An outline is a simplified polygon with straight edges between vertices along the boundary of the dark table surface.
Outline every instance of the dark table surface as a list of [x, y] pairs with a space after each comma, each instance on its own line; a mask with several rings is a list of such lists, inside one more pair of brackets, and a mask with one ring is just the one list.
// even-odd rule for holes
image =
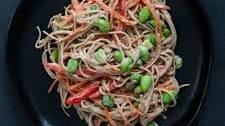
[[[224, 81], [225, 73], [225, 0], [198, 0], [202, 7], [205, 11], [207, 16], [209, 27], [211, 32], [214, 49], [214, 53], [212, 69], [209, 80], [208, 88], [204, 102], [199, 114], [197, 121], [196, 120], [195, 125], [200, 126], [225, 126], [225, 100], [224, 96], [225, 92], [225, 85]], [[32, 125], [30, 120], [25, 115], [22, 105], [17, 95], [15, 87], [9, 81], [9, 76], [6, 69], [8, 69], [3, 64], [5, 61], [5, 51], [9, 26], [11, 20], [15, 10], [21, 0], [1, 0], [0, 3], [0, 64], [0, 83], [0, 100], [0, 121], [2, 126], [21, 126]]]

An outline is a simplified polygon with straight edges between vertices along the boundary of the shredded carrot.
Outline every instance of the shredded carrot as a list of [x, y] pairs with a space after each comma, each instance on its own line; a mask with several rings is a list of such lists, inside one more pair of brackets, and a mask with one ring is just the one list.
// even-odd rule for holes
[[112, 12], [110, 16], [110, 23], [112, 26], [113, 22], [113, 14], [115, 10], [117, 3], [118, 5], [118, 0], [115, 0], [114, 5], [112, 7]]
[[117, 12], [115, 10], [113, 13], [113, 10], [103, 2], [101, 1], [103, 0], [95, 0], [104, 10], [112, 14], [113, 16], [114, 17], [122, 22], [127, 25], [134, 25], [137, 23], [132, 21], [131, 21], [127, 19], [121, 15]]
[[104, 108], [104, 112], [106, 119], [110, 122], [108, 123], [112, 126], [118, 126], [116, 124], [111, 117], [110, 118], [109, 112], [107, 108]]
[[79, 8], [78, 7], [79, 11], [80, 11], [84, 9], [89, 5], [93, 3], [93, 0], [88, 0], [88, 2], [81, 4]]
[[177, 88], [175, 85], [169, 85], [171, 86], [167, 86], [166, 89], [169, 90], [173, 90]]
[[79, 5], [78, 0], [71, 0], [72, 5], [75, 11], [78, 11], [79, 7]]
[[131, 8], [136, 5], [141, 1], [139, 0], [130, 0], [129, 2], [128, 0], [127, 7], [130, 8]]
[[69, 35], [67, 36], [65, 40], [68, 40], [66, 41], [70, 43], [72, 39], [73, 41], [77, 35], [78, 34], [83, 31], [85, 26], [83, 26], [85, 25], [81, 26], [75, 29], [75, 31], [74, 31]]
[[[121, 8], [120, 6], [121, 10], [121, 15], [126, 18], [127, 10], [126, 5], [127, 7], [127, 3], [126, 0], [121, 0], [121, 4], [120, 2]], [[119, 23], [119, 29], [122, 30], [123, 30], [123, 26], [124, 28], [123, 24], [124, 25], [121, 21], [121, 23]]]
[[133, 41], [132, 39], [132, 43], [139, 41], [138, 40], [143, 38], [145, 36], [143, 35], [136, 37]]
[[129, 104], [130, 104], [134, 111], [135, 111], [140, 115], [145, 115], [145, 114], [139, 111], [131, 102], [128, 98], [126, 98]]
[[73, 90], [74, 90], [79, 87], [87, 83], [86, 81], [80, 81], [82, 82], [77, 82], [77, 83], [69, 87], [71, 88], [68, 89]]

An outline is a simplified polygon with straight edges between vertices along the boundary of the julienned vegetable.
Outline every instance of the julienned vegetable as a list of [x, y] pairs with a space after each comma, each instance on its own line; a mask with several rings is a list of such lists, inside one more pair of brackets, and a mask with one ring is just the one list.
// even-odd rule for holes
[[[163, 103], [167, 105], [171, 103], [172, 102], [172, 98], [171, 98], [170, 94], [169, 94], [165, 92], [165, 94], [164, 92], [162, 96], [163, 102]], [[175, 96], [175, 99], [178, 94], [179, 93], [175, 90], [171, 91], [171, 93], [173, 96], [174, 98]]]
[[142, 8], [141, 9], [138, 15], [138, 17], [139, 21], [143, 23], [147, 21], [150, 17], [150, 13], [148, 7], [146, 6]]
[[114, 104], [114, 100], [112, 96], [108, 95], [103, 95], [102, 101], [104, 106], [110, 108], [112, 108]]
[[81, 101], [86, 99], [90, 97], [89, 96], [93, 94], [98, 91], [99, 87], [100, 82], [99, 84], [99, 82], [93, 82], [91, 85], [90, 83], [88, 87], [87, 87], [79, 93], [76, 94], [68, 98], [65, 102], [67, 104], [80, 104]]
[[152, 85], [153, 83], [153, 77], [150, 75], [146, 75], [142, 77], [140, 83], [141, 89], [143, 92], [147, 92]]
[[132, 63], [132, 59], [129, 57], [125, 58], [124, 58], [121, 63], [121, 67], [120, 67], [122, 72], [128, 72], [131, 68]]
[[98, 27], [101, 32], [109, 32], [110, 30], [110, 25], [108, 21], [104, 19], [98, 18], [97, 18], [94, 23], [94, 26]]
[[78, 67], [78, 60], [74, 59], [69, 59], [68, 63], [67, 64], [67, 69], [68, 73], [73, 74], [76, 70]]

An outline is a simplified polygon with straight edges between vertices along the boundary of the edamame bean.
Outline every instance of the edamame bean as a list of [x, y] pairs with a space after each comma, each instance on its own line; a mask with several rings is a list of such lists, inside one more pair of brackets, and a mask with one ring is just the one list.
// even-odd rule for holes
[[119, 50], [115, 50], [117, 51], [114, 51], [114, 55], [112, 56], [114, 56], [114, 60], [117, 62], [121, 62], [122, 60], [122, 54]]
[[155, 22], [152, 18], [152, 20], [147, 21], [147, 25], [153, 29], [155, 28]]
[[142, 77], [140, 83], [141, 88], [143, 92], [147, 92], [152, 85], [153, 83], [153, 77], [150, 75], [146, 75]]
[[153, 44], [151, 43], [149, 39], [148, 39], [144, 40], [144, 42], [142, 44], [142, 46], [147, 47], [149, 49], [153, 48]]
[[[171, 98], [170, 94], [169, 94], [165, 92], [162, 94], [162, 99], [164, 104], [168, 105], [172, 102], [172, 98]], [[171, 93], [175, 98], [178, 94], [179, 93], [175, 90], [172, 90], [174, 91], [171, 91]]]
[[138, 84], [143, 76], [142, 74], [138, 73], [133, 73], [130, 77], [131, 80], [134, 80], [138, 82]]
[[110, 30], [110, 24], [107, 20], [99, 18], [97, 18], [94, 23], [94, 26], [98, 27], [101, 32], [109, 32]]
[[141, 9], [138, 15], [138, 17], [139, 21], [143, 23], [147, 21], [150, 17], [150, 13], [148, 7], [146, 6], [142, 8]]
[[183, 64], [182, 58], [180, 56], [176, 55], [175, 57], [175, 61], [176, 69], [178, 69], [182, 67], [182, 62]]
[[69, 59], [68, 63], [67, 64], [67, 69], [68, 73], [73, 74], [76, 70], [78, 67], [78, 60], [74, 59]]
[[121, 71], [124, 72], [128, 72], [131, 68], [132, 63], [132, 59], [129, 57], [125, 58], [124, 58], [121, 63], [121, 64], [120, 68], [121, 66]]
[[154, 121], [150, 121], [147, 125], [148, 126], [156, 126], [156, 123]]
[[147, 47], [141, 46], [139, 47], [140, 57], [143, 62], [147, 62], [150, 56], [150, 54]]
[[167, 29], [163, 29], [163, 34], [165, 38], [168, 38], [170, 35], [170, 30], [166, 28]]
[[142, 91], [141, 87], [139, 86], [138, 86], [134, 89], [134, 93], [137, 94], [141, 93]]
[[105, 49], [97, 49], [99, 50], [95, 52], [95, 58], [98, 63], [102, 64], [106, 62], [107, 58], [107, 56], [104, 50]]
[[114, 104], [114, 100], [112, 96], [108, 95], [103, 95], [102, 101], [104, 106], [110, 108], [112, 108]]
[[51, 53], [50, 58], [52, 61], [57, 62], [58, 61], [59, 53], [58, 49], [54, 49]]

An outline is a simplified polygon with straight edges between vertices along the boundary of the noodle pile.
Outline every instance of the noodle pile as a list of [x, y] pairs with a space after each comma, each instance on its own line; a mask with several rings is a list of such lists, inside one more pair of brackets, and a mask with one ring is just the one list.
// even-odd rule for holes
[[[169, 8], [166, 4], [166, 0], [84, 0], [80, 1], [76, 0], [72, 0], [70, 5], [65, 8], [65, 13], [56, 15], [51, 18], [49, 23], [49, 27], [52, 31], [51, 33], [43, 32], [37, 27], [39, 34], [35, 47], [43, 50], [42, 57], [42, 62], [46, 71], [54, 81], [49, 89], [49, 93], [55, 86], [59, 86], [57, 90], [60, 95], [63, 110], [68, 115], [65, 110], [74, 106], [81, 119], [85, 120], [89, 126], [99, 126], [106, 123], [113, 126], [133, 126], [139, 123], [144, 126], [152, 124], [157, 125], [153, 120], [167, 110], [167, 108], [175, 105], [178, 92], [180, 88], [175, 77], [175, 71], [178, 67], [176, 63], [176, 57], [174, 52], [177, 36], [174, 25], [168, 12]], [[139, 83], [143, 83], [131, 79], [131, 75], [135, 73], [142, 75], [148, 75], [152, 80], [146, 91], [136, 89]], [[144, 62], [141, 58], [141, 53], [140, 49], [149, 34], [153, 35], [156, 42], [148, 47], [148, 51], [150, 55]], [[138, 19], [141, 9], [147, 7], [150, 14], [149, 20], [154, 21], [152, 25]], [[100, 19], [109, 22], [109, 31], [100, 30], [103, 25], [96, 25], [96, 20]], [[123, 68], [124, 59], [129, 57], [132, 62], [129, 67]], [[122, 61], [117, 62], [113, 54], [117, 50], [121, 56]], [[163, 29], [169, 29], [169, 36], [164, 35]], [[165, 103], [166, 97], [172, 101]], [[102, 51], [103, 55], [95, 54]], [[68, 65], [69, 61], [73, 65]], [[41, 35], [44, 34], [44, 39]]]

